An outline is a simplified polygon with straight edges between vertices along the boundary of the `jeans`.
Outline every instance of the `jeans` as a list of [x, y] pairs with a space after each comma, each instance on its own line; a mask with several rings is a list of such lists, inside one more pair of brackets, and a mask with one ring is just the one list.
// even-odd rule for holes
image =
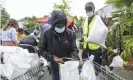
[[58, 70], [57, 72], [53, 72], [53, 80], [60, 80], [59, 74]]

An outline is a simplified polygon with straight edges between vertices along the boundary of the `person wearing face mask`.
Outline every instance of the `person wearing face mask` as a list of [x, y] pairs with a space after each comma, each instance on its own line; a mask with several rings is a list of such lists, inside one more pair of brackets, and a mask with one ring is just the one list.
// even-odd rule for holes
[[80, 59], [78, 57], [78, 50], [76, 44], [76, 38], [73, 32], [70, 30], [66, 28], [67, 23], [67, 19], [66, 15], [63, 11], [59, 10], [54, 10], [51, 15], [51, 28], [50, 28], [44, 32], [42, 33], [38, 47], [39, 47], [39, 51], [40, 55], [46, 59], [47, 61], [51, 62], [51, 66], [53, 75], [53, 80], [59, 80], [59, 67], [58, 63], [60, 63], [61, 62], [63, 57], [74, 58]]
[[[83, 30], [83, 37], [85, 42], [88, 37], [93, 26], [92, 26], [96, 19], [94, 18], [96, 18], [95, 15], [95, 7], [93, 3], [94, 2], [87, 2], [85, 6], [85, 10], [86, 10], [87, 17], [84, 23]], [[99, 64], [103, 63], [102, 62], [102, 48], [98, 45], [91, 43], [84, 43], [83, 46], [83, 50], [82, 55], [83, 59], [88, 58], [88, 54], [90, 57], [90, 55], [94, 55], [95, 56], [94, 61]]]

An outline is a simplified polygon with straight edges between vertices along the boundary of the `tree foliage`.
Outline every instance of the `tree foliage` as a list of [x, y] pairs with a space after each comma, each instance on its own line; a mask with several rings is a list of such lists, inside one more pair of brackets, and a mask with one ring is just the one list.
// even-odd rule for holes
[[65, 11], [65, 14], [73, 19], [75, 23], [81, 25], [83, 20], [82, 21], [82, 17], [79, 18], [76, 16], [71, 15], [70, 12], [71, 8], [69, 4], [70, 2], [66, 0], [61, 0], [61, 3], [59, 4], [54, 3], [53, 9], [54, 8], [55, 9], [59, 9], [63, 11], [64, 13]]
[[69, 13], [71, 9], [70, 4], [69, 6], [69, 1], [65, 0], [61, 0], [61, 3], [59, 4], [54, 3], [54, 4], [53, 8], [55, 9], [59, 9], [62, 10], [65, 14], [66, 12], [66, 15], [71, 17], [71, 14]]
[[133, 14], [133, 0], [127, 0], [129, 1], [125, 0], [107, 0], [108, 5], [109, 4], [112, 4], [117, 10], [115, 13], [119, 14], [116, 16], [120, 17], [121, 24], [128, 26], [132, 26], [133, 24], [133, 16], [132, 18]]
[[128, 35], [124, 37], [125, 39], [125, 50], [123, 51], [121, 56], [122, 56], [124, 60], [129, 61], [127, 60], [131, 57], [133, 57], [133, 35]]
[[1, 11], [1, 27], [3, 27], [7, 22], [8, 19], [9, 21], [10, 15], [6, 12], [5, 8], [2, 8]]
[[37, 24], [35, 21], [39, 19], [40, 18], [38, 18], [34, 16], [30, 17], [26, 17], [24, 23], [24, 28], [26, 28], [30, 33], [34, 31], [35, 29], [39, 29], [40, 25], [41, 24]]

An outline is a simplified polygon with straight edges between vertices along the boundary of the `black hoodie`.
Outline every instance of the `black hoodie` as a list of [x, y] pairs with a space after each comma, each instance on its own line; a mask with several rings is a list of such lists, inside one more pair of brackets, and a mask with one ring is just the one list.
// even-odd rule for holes
[[52, 69], [57, 71], [58, 69], [58, 64], [54, 62], [53, 57], [54, 59], [54, 56], [61, 58], [64, 57], [71, 57], [78, 58], [78, 50], [76, 44], [76, 37], [72, 31], [67, 29], [66, 28], [64, 32], [59, 34], [60, 33], [55, 32], [55, 30], [54, 29], [56, 24], [59, 23], [64, 23], [66, 26], [67, 21], [67, 17], [66, 17], [65, 13], [59, 10], [55, 10], [54, 12], [53, 10], [51, 17], [52, 27], [43, 33], [40, 40], [39, 47], [40, 55], [44, 57], [46, 59], [52, 63]]

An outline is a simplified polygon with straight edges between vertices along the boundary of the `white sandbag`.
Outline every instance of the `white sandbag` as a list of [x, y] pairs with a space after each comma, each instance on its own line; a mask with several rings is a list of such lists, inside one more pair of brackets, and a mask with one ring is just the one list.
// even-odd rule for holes
[[5, 64], [1, 64], [0, 68], [1, 70], [1, 75], [6, 77], [7, 79], [11, 80], [23, 74], [28, 70], [24, 68], [19, 68], [18, 66], [8, 63]]
[[89, 58], [89, 60], [85, 61], [83, 67], [82, 68], [82, 72], [80, 74], [80, 80], [96, 80], [95, 70], [94, 69], [93, 62], [92, 62], [94, 58], [94, 56], [92, 54]]
[[41, 56], [40, 59], [41, 62], [45, 64], [42, 66], [48, 66], [48, 61], [44, 58]]
[[33, 59], [30, 61], [30, 64], [31, 66], [29, 70], [31, 70], [39, 66], [41, 63], [38, 55], [34, 53], [30, 53], [30, 57]]
[[101, 17], [97, 15], [96, 18], [96, 19], [93, 25], [91, 31], [90, 29], [90, 33], [86, 41], [85, 42], [89, 43], [93, 43], [99, 45], [104, 48], [106, 48], [105, 44], [105, 40], [107, 36], [108, 32], [108, 29], [105, 25], [101, 19]]
[[14, 71], [15, 67], [13, 66], [11, 65], [13, 64], [8, 63], [6, 64], [1, 64], [0, 67], [1, 71], [0, 69], [1, 73], [2, 74], [0, 75], [5, 76], [9, 79], [11, 79], [11, 77]]
[[79, 80], [79, 73], [78, 68], [79, 62], [77, 61], [69, 61], [65, 62], [65, 63], [60, 65], [60, 80]]
[[32, 58], [27, 55], [30, 53], [26, 53], [22, 48], [18, 47], [4, 47], [9, 49], [5, 50], [4, 51], [4, 63], [10, 63], [16, 65], [21, 68], [30, 68], [31, 67], [29, 63], [31, 62]]
[[8, 79], [12, 79], [21, 75], [22, 75], [29, 70], [30, 70], [39, 66], [40, 65], [40, 61], [38, 55], [33, 53], [30, 53], [26, 50], [19, 47], [1, 46], [3, 47], [0, 47], [0, 52], [4, 52], [4, 64], [5, 62], [4, 66], [6, 67], [2, 67], [4, 74]]
[[115, 56], [113, 59], [111, 65], [110, 63], [110, 67], [123, 68], [123, 59], [118, 55], [119, 56]]
[[17, 77], [22, 75], [28, 71], [28, 68], [21, 68], [15, 65], [13, 65], [15, 68], [10, 79], [12, 80], [13, 79]]

